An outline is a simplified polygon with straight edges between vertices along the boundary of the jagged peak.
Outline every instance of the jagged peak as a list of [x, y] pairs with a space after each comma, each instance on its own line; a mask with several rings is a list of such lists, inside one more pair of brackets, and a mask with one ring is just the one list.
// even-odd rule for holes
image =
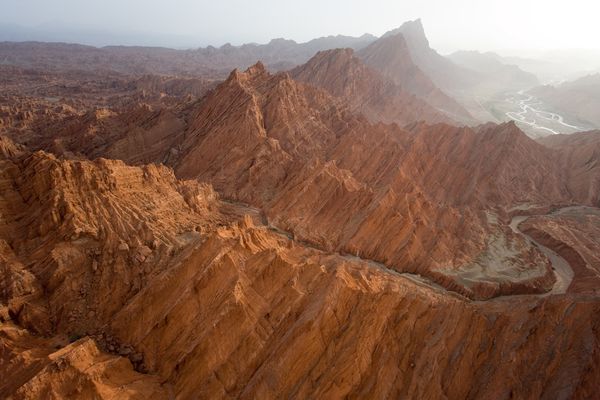
[[425, 33], [424, 29], [421, 18], [403, 23], [399, 29], [402, 32], [406, 34], [422, 36], [424, 39], [425, 37]]
[[405, 37], [405, 39], [415, 44], [420, 44], [430, 46], [424, 30], [421, 18], [403, 23], [400, 27], [387, 32], [381, 37], [384, 38], [401, 34]]
[[507, 122], [500, 125], [500, 126], [505, 133], [508, 136], [533, 142], [518, 126], [515, 121], [512, 120]]
[[229, 76], [225, 82], [228, 83], [245, 81], [249, 79], [253, 79], [258, 77], [269, 76], [269, 74], [266, 68], [262, 62], [258, 60], [258, 62], [248, 68], [243, 72], [236, 68], [231, 72]]
[[243, 73], [239, 71], [238, 68], [236, 68], [232, 70], [227, 79], [226, 82], [235, 81], [239, 80], [240, 76]]
[[0, 136], [0, 157], [4, 157], [9, 158], [17, 156], [24, 153], [25, 149], [24, 147], [20, 145], [15, 143], [9, 138], [5, 136]]
[[252, 76], [269, 74], [265, 66], [261, 61], [257, 61], [255, 64], [246, 69], [245, 74]]
[[498, 126], [502, 131], [512, 134], [510, 135], [519, 134], [524, 134], [513, 119], [509, 121], [498, 124]]
[[411, 21], [409, 21], [405, 22], [401, 27], [405, 27], [407, 29], [412, 29], [422, 31], [424, 32], [424, 30], [421, 17], [416, 19]]
[[515, 145], [519, 144], [536, 145], [537, 143], [526, 135], [513, 120], [499, 124], [491, 123], [483, 124], [476, 128], [477, 132], [493, 136], [498, 140], [507, 141]]

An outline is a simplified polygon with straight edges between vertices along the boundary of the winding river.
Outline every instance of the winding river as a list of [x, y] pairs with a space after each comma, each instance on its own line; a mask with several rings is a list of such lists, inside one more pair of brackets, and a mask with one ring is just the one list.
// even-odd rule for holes
[[585, 129], [565, 122], [564, 117], [556, 113], [536, 108], [543, 104], [533, 96], [524, 94], [524, 91], [520, 91], [514, 96], [507, 99], [507, 101], [515, 105], [521, 109], [517, 112], [513, 111], [505, 112], [506, 116], [515, 121], [529, 126], [539, 130], [545, 131], [551, 134], [571, 133]]
[[574, 276], [574, 272], [569, 263], [554, 251], [536, 241], [528, 235], [521, 231], [518, 227], [520, 224], [529, 218], [529, 216], [514, 216], [511, 222], [510, 226], [513, 231], [520, 234], [525, 237], [528, 242], [535, 246], [544, 253], [547, 258], [551, 261], [552, 268], [556, 277], [556, 281], [552, 289], [548, 292], [540, 295], [541, 296], [547, 296], [553, 294], [562, 294], [566, 292], [571, 283]]
[[[551, 290], [545, 293], [539, 294], [509, 295], [501, 295], [485, 301], [489, 301], [509, 298], [526, 296], [543, 297], [556, 294], [565, 294], [574, 276], [573, 270], [568, 262], [554, 251], [536, 241], [519, 229], [519, 225], [532, 216], [518, 215], [512, 218], [510, 226], [513, 231], [521, 235], [530, 243], [544, 253], [551, 263], [556, 278], [556, 282]], [[353, 255], [334, 253], [343, 258], [352, 261], [364, 262], [368, 264], [372, 267], [393, 275], [406, 278], [417, 284], [438, 292], [443, 292], [449, 295], [463, 297], [457, 293], [449, 290], [422, 275], [405, 272], [399, 272], [389, 268], [385, 264], [369, 259], [362, 258], [358, 255]], [[268, 219], [260, 209], [245, 204], [223, 200], [225, 203], [233, 205], [239, 208], [249, 215], [253, 215], [262, 221], [267, 228], [273, 232], [289, 240], [296, 240], [292, 233], [279, 228], [270, 223]], [[308, 242], [299, 242], [304, 246], [312, 248], [318, 251], [324, 251], [324, 250]], [[560, 213], [574, 207], [566, 207], [558, 210], [549, 215]], [[532, 215], [535, 216], [545, 216], [543, 215]]]

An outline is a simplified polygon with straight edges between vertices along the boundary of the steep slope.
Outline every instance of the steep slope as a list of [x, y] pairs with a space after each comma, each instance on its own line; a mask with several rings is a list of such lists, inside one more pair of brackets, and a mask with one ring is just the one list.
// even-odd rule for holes
[[516, 300], [491, 304], [469, 304], [365, 263], [320, 255], [283, 242], [274, 249], [277, 238], [258, 228], [247, 225], [238, 231], [224, 231], [201, 247], [184, 263], [152, 283], [116, 317], [113, 326], [117, 335], [143, 352], [148, 366], [173, 383], [175, 393], [182, 398], [339, 398], [386, 397], [433, 398], [530, 397], [551, 398], [559, 391], [566, 396], [590, 396], [597, 376], [598, 303], [554, 298], [541, 301]]
[[472, 118], [466, 110], [454, 100], [441, 91], [413, 60], [407, 42], [402, 34], [395, 34], [382, 37], [357, 53], [358, 57], [362, 59], [365, 64], [371, 67], [406, 90], [447, 114], [455, 120], [472, 122]]
[[198, 238], [207, 226], [220, 223], [220, 217], [209, 211], [217, 197], [210, 187], [193, 182], [178, 182], [168, 168], [155, 166], [127, 167], [120, 161], [63, 161], [41, 152], [0, 160], [2, 171], [0, 179], [3, 190], [0, 202], [0, 245], [4, 282], [15, 282], [12, 290], [2, 292], [3, 302], [12, 318], [20, 324], [36, 332], [46, 333], [54, 329], [68, 329], [69, 333], [94, 330], [106, 323], [113, 312], [138, 290], [144, 279], [171, 258], [183, 247]]
[[[446, 127], [438, 125], [433, 127], [422, 124], [409, 127], [415, 135], [412, 148], [405, 164], [408, 171], [406, 175], [419, 181], [429, 194], [435, 194], [436, 201], [467, 205], [477, 205], [485, 207], [506, 206], [527, 202], [536, 203], [566, 202], [572, 198], [567, 188], [564, 172], [556, 163], [555, 155], [525, 135], [512, 121], [501, 125], [489, 124], [480, 126], [475, 130]], [[579, 201], [585, 202], [586, 198], [578, 198]]]
[[459, 89], [463, 89], [475, 85], [479, 79], [472, 71], [464, 68], [457, 65], [447, 58], [442, 56], [429, 46], [429, 42], [426, 36], [421, 19], [405, 22], [402, 26], [386, 33], [381, 38], [387, 38], [402, 35], [405, 39], [409, 54], [416, 66], [420, 69], [433, 81], [435, 85], [443, 90], [452, 91]]
[[571, 193], [586, 204], [600, 206], [600, 131], [595, 131], [566, 135], [554, 135], [539, 139], [538, 142], [555, 150], [558, 152], [558, 161], [562, 169], [567, 176], [566, 183]]
[[[405, 131], [395, 126], [373, 125], [347, 111], [344, 105], [324, 92], [295, 82], [286, 74], [269, 75], [260, 63], [244, 73], [235, 71], [230, 78], [202, 101], [192, 119], [178, 158], [174, 163], [176, 173], [183, 178], [197, 178], [209, 182], [227, 198], [252, 204], [263, 209], [271, 223], [320, 248], [361, 255], [400, 271], [418, 272], [468, 296], [485, 297], [517, 291], [542, 291], [552, 285], [553, 277], [543, 257], [509, 228], [506, 210], [523, 203], [568, 203], [575, 200], [565, 186], [564, 177], [551, 151], [529, 139], [513, 124], [483, 126], [477, 130], [440, 125], [415, 124]], [[509, 268], [497, 278], [488, 279], [485, 273], [474, 273], [473, 269], [484, 268], [486, 258], [500, 259]]]
[[295, 80], [325, 89], [333, 96], [342, 98], [349, 104], [352, 111], [363, 113], [370, 121], [395, 122], [402, 126], [412, 122], [421, 121], [434, 122], [452, 122], [449, 118], [412, 94], [405, 92], [402, 88], [364, 64], [354, 55], [352, 49], [336, 49], [318, 53], [305, 64], [290, 71], [290, 74]]
[[91, 338], [85, 338], [66, 345], [65, 341], [57, 338], [47, 339], [33, 336], [28, 332], [10, 324], [0, 324], [0, 360], [3, 379], [0, 385], [0, 395], [5, 398], [18, 399], [50, 398], [139, 399], [168, 399], [168, 391], [163, 387], [158, 377], [135, 372], [127, 358], [103, 353]]
[[[589, 296], [513, 297], [474, 303], [414, 276], [395, 273], [374, 262], [313, 249], [260, 222], [263, 218], [250, 208], [219, 202], [209, 188], [194, 182], [178, 182], [166, 167], [131, 167], [115, 161], [66, 161], [39, 152], [2, 158], [0, 205], [4, 248], [22, 269], [9, 271], [25, 278], [20, 288], [32, 292], [20, 297], [6, 286], [17, 279], [0, 279], [0, 294], [11, 297], [0, 299], [0, 374], [9, 378], [0, 383], [0, 396], [27, 399], [39, 398], [42, 393], [59, 397], [134, 398], [267, 398], [414, 397], [483, 398], [519, 397], [554, 398], [558, 392], [566, 397], [592, 397], [599, 377], [599, 303]], [[36, 294], [35, 283], [45, 289]]]
[[[553, 397], [559, 390], [567, 396], [590, 397], [599, 373], [597, 348], [598, 341], [598, 304], [584, 298], [516, 299], [487, 303], [470, 303], [368, 263], [313, 251], [247, 221], [239, 225], [217, 230], [171, 267], [158, 271], [113, 318], [108, 328], [112, 338], [141, 356], [144, 367], [172, 386], [171, 393], [179, 398], [262, 398], [353, 397], [376, 396], [477, 398], [484, 397]], [[87, 380], [75, 381], [61, 378], [74, 368], [101, 378], [93, 372], [104, 369], [114, 383], [119, 381], [120, 395], [152, 393], [162, 399], [155, 377], [138, 374], [134, 383], [128, 384], [136, 375], [126, 369], [128, 361], [110, 356], [97, 356], [91, 340], [86, 338], [49, 356], [65, 372], [51, 373], [53, 363], [19, 388], [17, 393], [29, 393], [22, 398], [33, 398], [48, 385], [94, 390]], [[35, 351], [48, 348], [32, 340], [25, 345]], [[108, 399], [113, 393], [105, 388], [95, 394]], [[12, 373], [24, 374], [22, 363]], [[4, 345], [13, 352], [15, 344], [8, 341]], [[76, 350], [77, 358], [69, 355]]]
[[[41, 147], [69, 156], [114, 157], [132, 163], [165, 162], [174, 167], [178, 176], [209, 182], [228, 199], [242, 201], [264, 209], [271, 223], [320, 248], [362, 255], [400, 271], [418, 272], [468, 296], [487, 297], [514, 292], [547, 290], [553, 283], [552, 273], [543, 256], [509, 228], [507, 210], [519, 204], [562, 204], [578, 201], [589, 204], [590, 199], [569, 189], [566, 175], [557, 163], [555, 153], [526, 138], [513, 124], [484, 126], [475, 130], [444, 125], [413, 124], [405, 130], [393, 125], [371, 124], [364, 118], [355, 114], [344, 97], [333, 97], [324, 90], [297, 83], [285, 72], [271, 76], [260, 62], [245, 72], [233, 71], [228, 80], [210, 92], [202, 100], [159, 111], [144, 107], [119, 114], [91, 114], [88, 122], [76, 117], [73, 127], [67, 126], [49, 131], [47, 144]], [[509, 267], [501, 273], [486, 270], [486, 259], [499, 259]], [[341, 60], [366, 71], [348, 55]], [[594, 176], [588, 175], [580, 183], [592, 182]], [[332, 84], [341, 94], [346, 86]]]

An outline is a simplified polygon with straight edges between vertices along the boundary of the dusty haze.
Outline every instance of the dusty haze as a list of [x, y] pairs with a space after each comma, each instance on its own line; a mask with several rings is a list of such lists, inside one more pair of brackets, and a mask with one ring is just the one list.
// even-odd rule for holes
[[251, 2], [236, 0], [224, 2], [181, 0], [170, 1], [146, 0], [87, 2], [72, 0], [4, 0], [0, 17], [0, 40], [31, 40], [80, 42], [96, 45], [119, 44], [159, 45], [173, 47], [189, 47], [256, 42], [262, 43], [278, 36], [305, 42], [319, 36], [342, 34], [355, 36], [367, 33], [379, 35], [407, 20], [420, 18], [424, 20], [432, 46], [445, 54], [459, 49], [494, 50], [540, 50], [574, 48], [599, 49], [600, 26], [595, 20], [600, 11], [598, 3], [585, 0], [575, 0], [568, 2], [535, 0], [524, 2], [516, 0], [498, 1], [476, 1], [460, 0], [451, 2], [438, 0], [406, 1], [374, 0], [280, 2], [273, 0], [262, 0]]

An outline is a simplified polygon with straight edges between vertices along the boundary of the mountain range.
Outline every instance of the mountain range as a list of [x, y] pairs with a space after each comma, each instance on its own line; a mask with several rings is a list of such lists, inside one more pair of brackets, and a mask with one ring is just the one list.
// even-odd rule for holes
[[595, 398], [600, 380], [600, 130], [531, 140], [515, 122], [480, 123], [460, 101], [485, 87], [520, 89], [538, 83], [527, 73], [501, 63], [492, 54], [460, 53], [447, 58], [430, 48], [419, 20], [379, 37], [334, 37], [301, 44], [279, 40], [263, 45], [184, 50], [32, 43], [0, 43], [0, 269], [0, 376], [0, 398], [225, 398]]
[[[493, 92], [506, 83], [510, 88], [526, 89], [530, 87], [530, 77], [516, 67], [505, 67], [518, 70], [512, 73], [504, 73], [501, 77], [461, 66], [431, 49], [420, 20], [404, 23], [399, 29], [388, 32], [380, 38], [367, 34], [360, 37], [334, 36], [319, 38], [303, 43], [282, 39], [275, 39], [264, 45], [248, 44], [240, 46], [224, 45], [218, 48], [212, 46], [190, 50], [176, 50], [167, 48], [111, 46], [100, 48], [60, 43], [46, 44], [31, 42], [16, 43], [12, 42], [0, 43], [0, 60], [5, 64], [28, 68], [42, 65], [47, 70], [63, 70], [72, 65], [89, 70], [105, 69], [125, 74], [162, 74], [224, 78], [231, 69], [237, 68], [246, 69], [259, 59], [272, 70], [288, 70], [305, 63], [317, 52], [339, 48], [351, 48], [356, 52], [356, 56], [410, 93], [415, 95], [457, 122], [471, 124], [475, 122], [471, 114], [457, 99], [479, 92], [484, 88]], [[385, 59], [388, 57], [398, 57], [395, 61]]]

